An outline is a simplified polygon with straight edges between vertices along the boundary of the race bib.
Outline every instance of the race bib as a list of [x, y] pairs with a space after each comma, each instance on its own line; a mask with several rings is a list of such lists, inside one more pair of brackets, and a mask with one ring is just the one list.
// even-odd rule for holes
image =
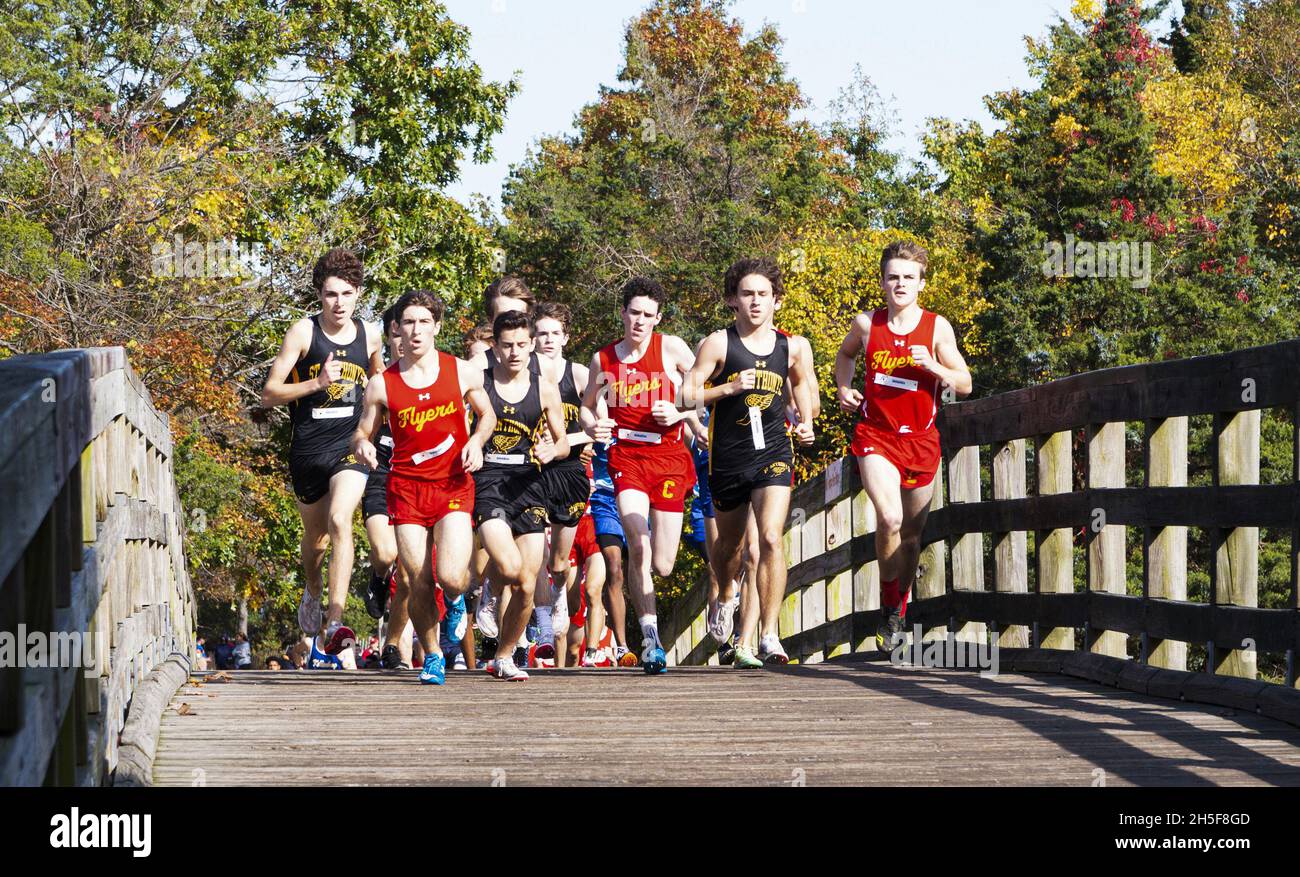
[[888, 375], [881, 372], [876, 372], [874, 378], [874, 384], [910, 391], [915, 391], [919, 388], [917, 380], [911, 380]]
[[418, 465], [442, 455], [448, 451], [454, 444], [454, 437], [448, 434], [443, 441], [437, 446], [431, 449], [413, 454], [412, 457], [412, 463]]
[[753, 447], [757, 450], [765, 449], [765, 440], [762, 419], [762, 414], [760, 409], [751, 405], [748, 409]]
[[643, 431], [624, 429], [620, 428], [618, 431], [618, 438], [620, 439], [637, 441], [646, 443], [657, 444], [662, 441], [662, 435], [658, 433]]
[[352, 417], [354, 410], [354, 406], [342, 406], [338, 407], [312, 408], [312, 419], [340, 419]]
[[488, 453], [484, 455], [484, 462], [500, 465], [524, 465], [527, 461], [526, 455], [522, 454], [510, 454]]
[[394, 443], [392, 437], [388, 435], [384, 435], [379, 438], [379, 443], [390, 448], [394, 447]]

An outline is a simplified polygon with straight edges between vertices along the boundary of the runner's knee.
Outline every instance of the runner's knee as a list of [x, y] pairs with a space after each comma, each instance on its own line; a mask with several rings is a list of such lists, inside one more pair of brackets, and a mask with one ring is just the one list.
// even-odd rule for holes
[[331, 512], [328, 524], [328, 535], [332, 540], [344, 535], [350, 536], [352, 531], [352, 515], [341, 512]]
[[888, 533], [895, 535], [900, 535], [903, 522], [902, 517], [901, 510], [891, 509], [877, 509], [877, 527], [878, 531]]

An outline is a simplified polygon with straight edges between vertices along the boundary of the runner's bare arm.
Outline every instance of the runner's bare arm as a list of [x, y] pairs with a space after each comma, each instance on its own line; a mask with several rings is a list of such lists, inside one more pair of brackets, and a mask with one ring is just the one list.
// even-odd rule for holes
[[[576, 362], [572, 362], [572, 372], [575, 388], [580, 400], [584, 396], [590, 372], [588, 367]], [[592, 441], [591, 437], [583, 429], [568, 435], [571, 452], [577, 445], [589, 445]]]
[[539, 444], [535, 454], [539, 462], [546, 464], [553, 460], [567, 457], [569, 453], [569, 443], [564, 428], [564, 419], [561, 398], [557, 385], [546, 379], [539, 381], [539, 394], [543, 409], [543, 415], [547, 428], [546, 440]]
[[815, 421], [821, 415], [821, 399], [819, 382], [815, 370], [815, 364], [809, 340], [805, 336], [797, 335], [791, 337], [802, 371], [809, 383], [811, 410], [811, 420]]
[[726, 334], [725, 329], [709, 334], [701, 343], [692, 366], [683, 385], [683, 399], [690, 407], [711, 405], [721, 399], [754, 388], [755, 371], [751, 369], [744, 371], [734, 381], [706, 388], [705, 384], [718, 375], [725, 361], [726, 353]]
[[958, 396], [967, 396], [972, 392], [973, 384], [970, 371], [956, 344], [955, 333], [949, 321], [940, 316], [936, 318], [933, 355], [922, 347], [913, 350], [913, 357], [917, 365], [936, 375], [946, 384], [953, 387]]
[[363, 323], [366, 329], [369, 358], [368, 375], [373, 376], [381, 373], [385, 367], [382, 353], [384, 345], [382, 330], [374, 324]]
[[600, 372], [599, 354], [595, 354], [592, 360], [580, 410], [580, 421], [586, 433], [596, 442], [608, 442], [612, 435], [612, 431], [616, 424], [608, 415], [607, 409], [603, 410], [602, 400], [608, 381], [608, 376]]
[[327, 388], [333, 379], [337, 378], [341, 370], [341, 365], [333, 363], [331, 354], [316, 379], [290, 383], [286, 382], [292, 368], [307, 352], [310, 346], [312, 333], [312, 323], [310, 319], [304, 318], [293, 324], [287, 333], [281, 348], [272, 362], [261, 398], [261, 406], [268, 408], [290, 403]]
[[813, 423], [819, 413], [814, 406], [814, 400], [818, 394], [816, 375], [811, 370], [801, 354], [799, 342], [807, 346], [807, 341], [801, 336], [790, 336], [790, 352], [789, 371], [791, 379], [791, 392], [798, 417], [798, 422], [793, 433], [802, 445], [811, 445], [815, 438]]
[[864, 340], [870, 335], [870, 314], [857, 314], [848, 333], [837, 352], [835, 363], [835, 378], [837, 386], [837, 399], [842, 410], [855, 411], [861, 406], [863, 399], [862, 392], [852, 387], [857, 358], [864, 349]]
[[386, 385], [384, 379], [368, 381], [363, 398], [363, 411], [357, 428], [351, 442], [352, 453], [372, 470], [378, 469], [377, 451], [373, 442], [386, 410]]
[[464, 398], [467, 407], [474, 411], [476, 418], [476, 426], [462, 451], [461, 459], [464, 470], [471, 473], [479, 470], [483, 463], [483, 448], [491, 436], [496, 424], [496, 417], [487, 393], [483, 389], [480, 371], [479, 386], [466, 389]]

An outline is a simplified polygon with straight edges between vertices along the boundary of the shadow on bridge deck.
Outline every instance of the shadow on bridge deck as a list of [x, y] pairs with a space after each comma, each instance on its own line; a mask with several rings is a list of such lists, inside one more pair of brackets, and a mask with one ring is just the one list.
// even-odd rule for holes
[[558, 785], [1046, 785], [1171, 786], [1258, 785], [1300, 786], [1300, 728], [1232, 709], [1155, 699], [1064, 676], [1007, 674], [987, 679], [968, 671], [894, 667], [883, 663], [833, 662], [746, 673], [724, 668], [674, 668], [665, 677], [649, 678], [634, 670], [539, 671], [525, 684], [504, 684], [481, 673], [451, 673], [444, 689], [419, 686], [413, 672], [241, 672], [229, 683], [186, 684], [177, 694], [162, 718], [154, 778], [159, 785], [367, 784]]

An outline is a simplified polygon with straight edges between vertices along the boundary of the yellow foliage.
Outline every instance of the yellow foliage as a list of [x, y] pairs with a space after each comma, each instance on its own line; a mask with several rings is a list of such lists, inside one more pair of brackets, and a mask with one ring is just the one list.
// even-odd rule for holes
[[1170, 71], [1148, 82], [1143, 97], [1144, 108], [1158, 131], [1154, 144], [1156, 171], [1173, 177], [1192, 197], [1201, 212], [1221, 211], [1236, 197], [1247, 183], [1243, 168], [1251, 159], [1275, 156], [1279, 146], [1264, 109], [1237, 84], [1212, 72], [1185, 75]]
[[1071, 7], [1071, 15], [1077, 21], [1087, 24], [1092, 24], [1100, 19], [1104, 11], [1104, 3], [1100, 0], [1073, 0]]
[[[968, 358], [985, 351], [974, 322], [979, 313], [991, 307], [978, 290], [978, 275], [985, 265], [959, 245], [933, 241], [891, 229], [812, 228], [799, 230], [780, 260], [786, 292], [775, 320], [777, 327], [789, 333], [803, 335], [810, 341], [821, 397], [822, 416], [816, 427], [824, 437], [815, 454], [797, 460], [797, 477], [802, 478], [819, 471], [828, 462], [844, 454], [854, 418], [838, 411], [834, 366], [836, 354], [856, 314], [883, 306], [879, 260], [884, 246], [899, 239], [913, 240], [926, 248], [930, 257], [926, 285], [920, 296], [920, 306], [945, 316], [952, 324], [964, 355]], [[861, 375], [854, 379], [860, 387]]]
[[1067, 147], [1073, 144], [1078, 133], [1083, 130], [1083, 126], [1071, 114], [1063, 114], [1052, 123], [1052, 136], [1060, 144]]

